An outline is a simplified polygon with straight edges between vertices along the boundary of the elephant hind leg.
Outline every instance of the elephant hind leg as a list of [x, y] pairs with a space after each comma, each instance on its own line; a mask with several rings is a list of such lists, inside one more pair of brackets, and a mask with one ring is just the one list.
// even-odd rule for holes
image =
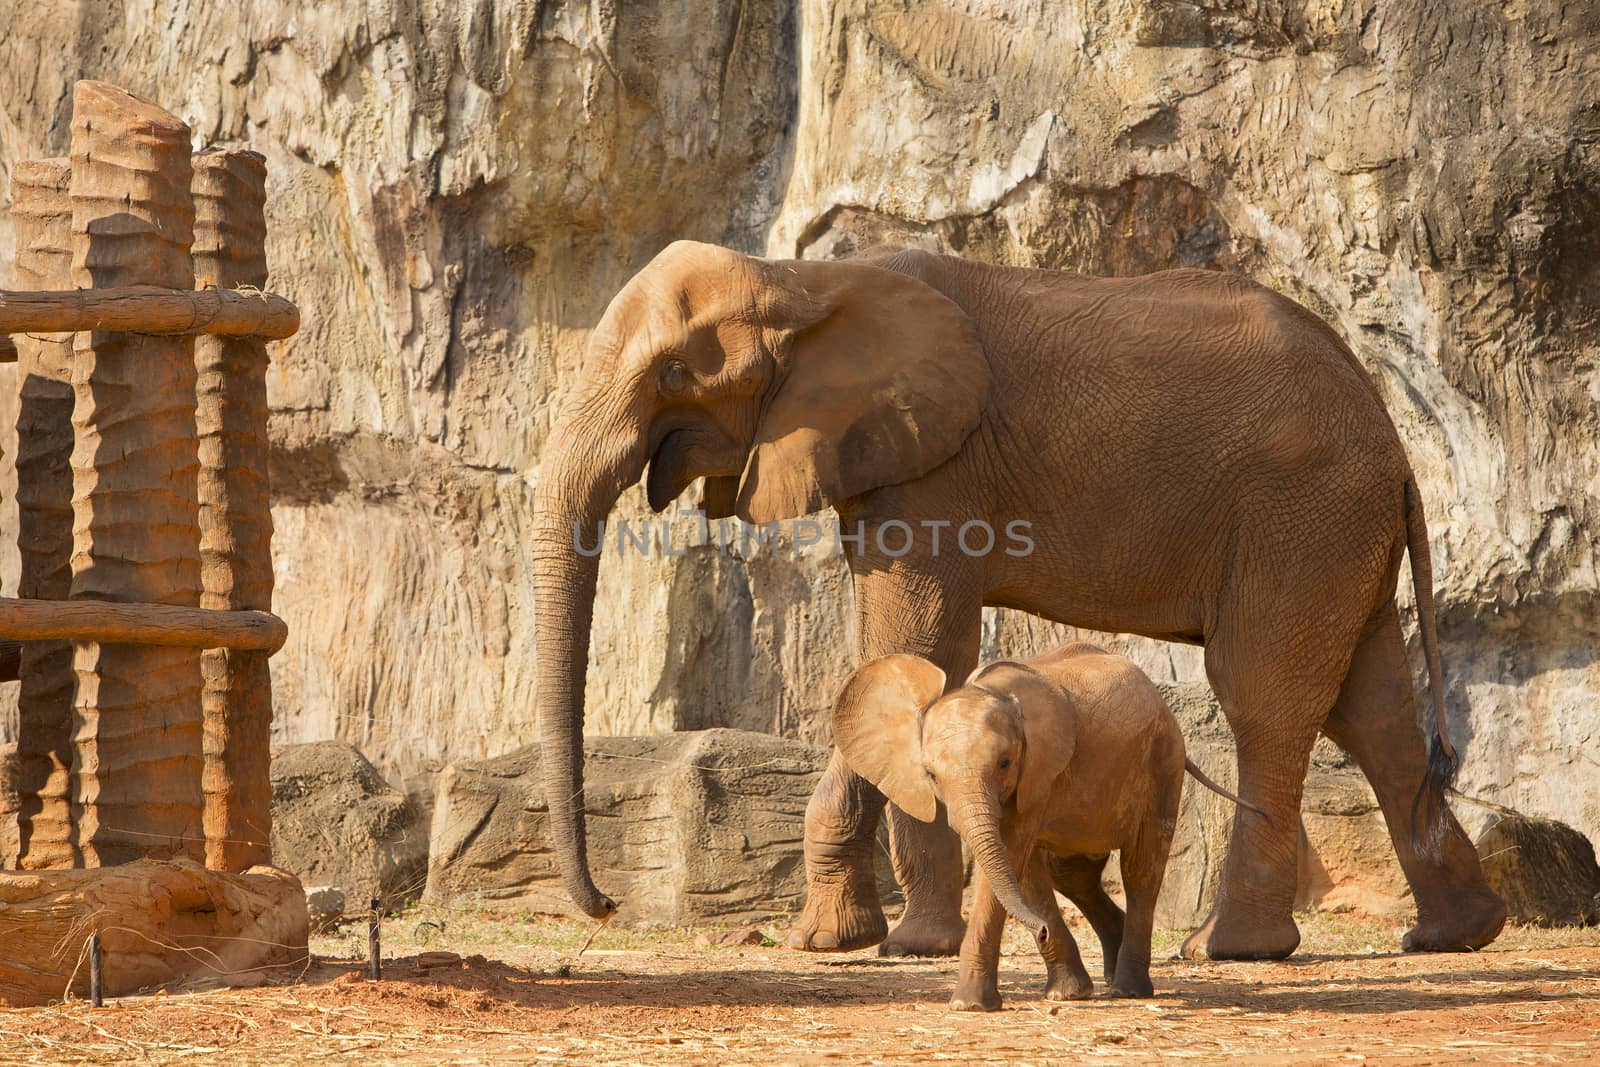
[[1316, 620], [1333, 633], [1296, 633], [1285, 620], [1243, 613], [1207, 642], [1207, 673], [1235, 737], [1239, 797], [1267, 814], [1267, 819], [1243, 807], [1234, 810], [1232, 835], [1214, 907], [1204, 924], [1185, 941], [1180, 954], [1191, 959], [1279, 959], [1290, 955], [1300, 942], [1292, 911], [1297, 883], [1300, 803], [1312, 745], [1333, 704], [1345, 666], [1344, 653], [1353, 645], [1360, 622], [1350, 625], [1348, 638], [1342, 640], [1331, 619]]
[[1378, 798], [1398, 858], [1417, 903], [1418, 921], [1402, 942], [1406, 951], [1459, 951], [1480, 948], [1496, 938], [1505, 921], [1505, 907], [1485, 882], [1475, 850], [1443, 800], [1437, 805], [1441, 825], [1416, 829], [1438, 838], [1438, 848], [1424, 849], [1413, 835], [1412, 810], [1426, 771], [1426, 745], [1416, 725], [1415, 696], [1396, 609], [1391, 601], [1375, 615], [1356, 650], [1351, 667], [1323, 731], [1356, 759]]
[[1107, 993], [1115, 997], [1147, 997], [1153, 995], [1150, 966], [1155, 911], [1169, 853], [1176, 806], [1174, 801], [1171, 814], [1150, 820], [1140, 830], [1136, 839], [1121, 850], [1120, 865], [1127, 902], [1126, 921], [1114, 976]]
[[1087, 919], [1096, 934], [1102, 948], [1104, 977], [1108, 986], [1114, 979], [1117, 959], [1123, 936], [1125, 919], [1123, 911], [1106, 893], [1103, 886], [1103, 871], [1109, 859], [1109, 855], [1095, 856], [1078, 855], [1064, 856], [1045, 853], [1046, 866], [1056, 891], [1069, 899]]

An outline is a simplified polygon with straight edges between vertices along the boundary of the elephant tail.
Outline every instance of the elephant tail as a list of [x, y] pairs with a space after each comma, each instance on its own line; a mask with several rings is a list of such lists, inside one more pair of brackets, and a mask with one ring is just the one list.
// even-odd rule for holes
[[1414, 586], [1419, 630], [1427, 668], [1434, 715], [1434, 731], [1430, 739], [1426, 770], [1412, 809], [1412, 837], [1424, 855], [1436, 855], [1443, 844], [1445, 792], [1452, 784], [1459, 765], [1458, 752], [1449, 737], [1444, 698], [1444, 683], [1439, 653], [1431, 560], [1426, 522], [1419, 490], [1413, 478], [1408, 477], [1404, 485], [1406, 540]]
[[1220, 786], [1199, 769], [1192, 759], [1185, 757], [1185, 769], [1195, 780], [1208, 789], [1241, 807], [1256, 813], [1271, 825], [1272, 821], [1265, 811], [1259, 807], [1246, 801]]

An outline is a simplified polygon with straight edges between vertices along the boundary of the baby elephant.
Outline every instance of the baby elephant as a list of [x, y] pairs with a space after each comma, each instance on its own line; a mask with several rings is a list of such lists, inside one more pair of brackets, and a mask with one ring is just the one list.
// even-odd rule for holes
[[[834, 705], [834, 741], [851, 769], [875, 784], [893, 803], [917, 819], [932, 821], [940, 802], [972, 851], [978, 872], [975, 902], [960, 956], [960, 975], [952, 1006], [964, 1010], [996, 1010], [1000, 1005], [996, 971], [1006, 911], [1033, 932], [1048, 970], [1046, 996], [1053, 1000], [1087, 997], [1094, 988], [1051, 892], [1057, 887], [1083, 910], [1101, 940], [1111, 996], [1150, 996], [1149, 962], [1154, 911], [1176, 822], [1185, 766], [1204, 784], [1232, 800], [1188, 762], [1180, 728], [1152, 681], [1130, 662], [1088, 644], [1071, 643], [1024, 663], [998, 662], [976, 672], [962, 688], [945, 694], [946, 676], [937, 666], [913, 654], [891, 654], [863, 665], [850, 679]], [[1100, 886], [1102, 870], [1112, 850], [1118, 850], [1128, 909], [1125, 917]]]

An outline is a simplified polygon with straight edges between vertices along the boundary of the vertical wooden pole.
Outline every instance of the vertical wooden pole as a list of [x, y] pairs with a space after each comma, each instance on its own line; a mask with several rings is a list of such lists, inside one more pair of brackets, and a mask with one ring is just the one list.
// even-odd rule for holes
[[[73, 444], [72, 337], [18, 337], [17, 489], [20, 572], [18, 595], [25, 598], [64, 600], [70, 595], [73, 528], [71, 454]], [[73, 652], [68, 642], [29, 642], [21, 650], [18, 739], [18, 866], [27, 869], [68, 868], [79, 864], [72, 829], [70, 774], [72, 750]], [[17, 162], [11, 175], [12, 215], [16, 240], [16, 281], [23, 290], [59, 290], [71, 287], [72, 211], [68, 195], [70, 168], [66, 159]]]
[[[73, 599], [131, 600], [197, 606], [201, 597], [193, 339], [93, 332], [76, 335], [73, 373], [75, 445], [72, 455], [74, 524]], [[78, 682], [72, 774], [79, 814], [78, 839], [86, 866], [104, 866], [144, 857], [203, 856], [202, 733], [198, 650], [85, 644], [74, 648]], [[75, 87], [71, 148], [75, 285], [83, 288], [145, 284], [190, 290], [195, 282], [190, 256], [194, 219], [188, 127], [174, 116], [109, 84], [85, 81]]]
[[[203, 337], [196, 340], [200, 450], [199, 487], [203, 608], [270, 610], [273, 587], [268, 459], [266, 378], [268, 358], [265, 342], [254, 338]], [[239, 871], [270, 860], [270, 729], [272, 709], [270, 671], [265, 653], [216, 649], [205, 652], [202, 660], [205, 756], [204, 774], [206, 863], [214, 869]], [[198, 287], [265, 287], [265, 160], [249, 151], [214, 151], [195, 156], [193, 193], [196, 215], [193, 261]]]

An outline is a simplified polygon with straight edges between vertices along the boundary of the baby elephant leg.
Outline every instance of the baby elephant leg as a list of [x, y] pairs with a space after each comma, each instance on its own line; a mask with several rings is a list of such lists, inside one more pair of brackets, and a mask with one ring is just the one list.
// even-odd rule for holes
[[1006, 914], [980, 869], [976, 876], [973, 907], [960, 950], [958, 985], [950, 1004], [956, 1011], [997, 1011], [1001, 1004], [998, 988], [998, 963]]
[[1044, 920], [1048, 937], [1038, 945], [1047, 968], [1046, 998], [1055, 1001], [1087, 998], [1093, 994], [1093, 983], [1084, 966], [1077, 945], [1064, 921], [1056, 901], [1050, 875], [1046, 867], [1045, 854], [1037, 851], [1029, 864], [1024, 889], [1027, 902]]
[[1102, 951], [1104, 980], [1108, 986], [1113, 983], [1124, 930], [1124, 913], [1105, 891], [1103, 885], [1103, 871], [1109, 859], [1108, 855], [1093, 856], [1085, 855], [1062, 856], [1046, 853], [1044, 857], [1055, 890], [1070, 900], [1086, 918], [1096, 933]]
[[1122, 851], [1120, 865], [1127, 897], [1127, 909], [1123, 940], [1118, 954], [1116, 972], [1109, 991], [1110, 995], [1120, 997], [1148, 997], [1154, 994], [1149, 972], [1155, 908], [1165, 869], [1170, 841], [1170, 827], [1164, 834], [1158, 827], [1146, 826], [1136, 841]]

